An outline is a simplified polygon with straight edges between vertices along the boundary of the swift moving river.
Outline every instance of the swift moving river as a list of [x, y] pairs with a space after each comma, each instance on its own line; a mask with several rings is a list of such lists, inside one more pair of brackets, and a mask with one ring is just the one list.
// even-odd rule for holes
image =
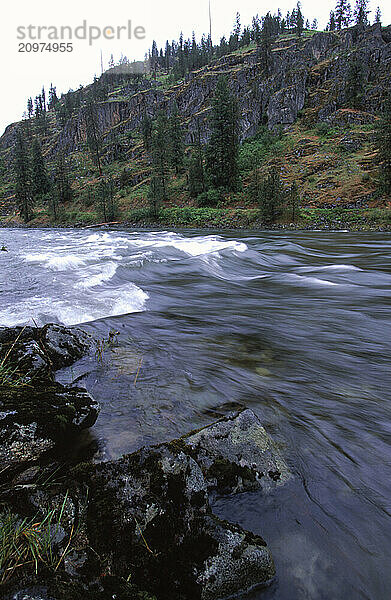
[[93, 448], [97, 460], [117, 457], [144, 445], [169, 440], [242, 406], [252, 407], [280, 447], [294, 474], [292, 481], [274, 494], [248, 493], [215, 501], [215, 512], [265, 537], [276, 561], [277, 579], [267, 590], [253, 592], [251, 600], [346, 600], [359, 599], [384, 600], [391, 597], [391, 236], [385, 233], [311, 232], [246, 232], [236, 233], [116, 231], [2, 229], [0, 239], [9, 252], [0, 252], [0, 326], [53, 322], [79, 325], [102, 340], [112, 331], [118, 332], [116, 348], [104, 350], [98, 361], [89, 357], [58, 376], [62, 379], [80, 380], [103, 406], [95, 428], [80, 442], [82, 448]]

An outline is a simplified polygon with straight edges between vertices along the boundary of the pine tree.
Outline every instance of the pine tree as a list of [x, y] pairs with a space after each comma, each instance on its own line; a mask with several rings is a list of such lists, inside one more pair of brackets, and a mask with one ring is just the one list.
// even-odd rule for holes
[[169, 131], [169, 159], [171, 165], [175, 170], [177, 176], [183, 167], [184, 157], [184, 147], [183, 132], [179, 117], [177, 106], [175, 104], [172, 113], [169, 119], [168, 127]]
[[273, 166], [266, 177], [261, 184], [260, 189], [260, 194], [259, 199], [262, 221], [267, 224], [274, 223], [281, 214], [283, 205], [284, 196], [283, 189], [278, 168]]
[[338, 31], [345, 27], [348, 27], [351, 21], [351, 6], [348, 0], [337, 0], [337, 2], [334, 13], [335, 15], [336, 27]]
[[169, 174], [169, 151], [167, 142], [168, 122], [166, 114], [161, 111], [157, 118], [155, 126], [153, 131], [151, 145], [152, 171], [151, 182], [149, 192], [149, 201], [152, 216], [156, 218], [158, 215], [160, 204], [167, 199], [167, 181]]
[[142, 121], [141, 126], [143, 141], [144, 151], [149, 152], [151, 148], [152, 134], [153, 128], [153, 124], [152, 120], [145, 111]]
[[361, 107], [364, 79], [363, 69], [361, 63], [357, 59], [353, 57], [349, 63], [348, 70], [345, 83], [346, 96], [346, 100], [349, 106], [358, 109]]
[[38, 139], [36, 137], [33, 142], [32, 149], [32, 192], [34, 196], [42, 197], [45, 194], [50, 191], [50, 183], [48, 177], [44, 160], [42, 155], [41, 146]]
[[34, 113], [33, 102], [32, 98], [30, 97], [27, 102], [27, 110], [28, 118], [31, 119]]
[[212, 101], [211, 128], [211, 135], [206, 154], [207, 168], [207, 173], [211, 183], [212, 187], [217, 188], [221, 187], [231, 191], [237, 191], [239, 181], [238, 160], [239, 141], [238, 134], [238, 109], [236, 100], [228, 88], [228, 83], [226, 78], [222, 75], [217, 82], [215, 95]]
[[114, 198], [114, 183], [111, 178], [107, 179], [105, 178], [100, 181], [99, 190], [99, 196], [98, 213], [100, 217], [106, 222], [111, 222], [115, 220], [117, 216], [117, 209]]
[[379, 6], [378, 6], [375, 13], [375, 23], [381, 23], [381, 11]]
[[377, 157], [378, 159], [379, 169], [380, 191], [391, 195], [391, 95], [389, 95], [384, 103], [384, 108], [382, 116], [379, 120], [376, 127], [376, 145], [378, 153]]
[[62, 204], [71, 200], [72, 196], [72, 192], [69, 180], [68, 169], [64, 155], [61, 151], [57, 156], [55, 174], [55, 180], [56, 190], [58, 202]]
[[189, 193], [192, 198], [195, 198], [206, 191], [204, 163], [204, 156], [201, 143], [200, 126], [198, 119], [197, 122], [197, 132], [196, 143], [192, 151], [189, 164], [189, 171], [188, 175], [189, 185]]
[[301, 10], [301, 6], [300, 2], [297, 3], [296, 14], [296, 34], [300, 37], [301, 37], [303, 32], [304, 26], [304, 18]]
[[368, 16], [370, 10], [368, 10], [368, 0], [356, 0], [356, 3], [354, 11], [354, 15], [355, 23], [365, 26], [369, 25]]
[[333, 11], [330, 11], [330, 15], [329, 22], [327, 28], [328, 31], [335, 31], [336, 27], [336, 24], [335, 15]]
[[260, 61], [264, 66], [265, 72], [267, 76], [270, 74], [271, 70], [272, 55], [271, 51], [272, 45], [272, 37], [271, 16], [268, 12], [264, 19], [260, 38], [259, 51], [259, 55]]
[[103, 142], [100, 132], [98, 122], [96, 104], [93, 100], [89, 99], [86, 105], [85, 112], [86, 138], [88, 148], [92, 156], [93, 161], [99, 172], [99, 176], [102, 176], [101, 154]]
[[58, 98], [56, 92], [56, 87], [53, 87], [52, 83], [49, 90], [48, 110], [49, 109], [50, 110], [54, 108], [58, 102]]
[[33, 197], [31, 191], [31, 171], [26, 143], [23, 131], [19, 128], [17, 132], [16, 144], [14, 152], [14, 166], [15, 178], [16, 196], [20, 213], [25, 222], [27, 222], [32, 218], [33, 202]]

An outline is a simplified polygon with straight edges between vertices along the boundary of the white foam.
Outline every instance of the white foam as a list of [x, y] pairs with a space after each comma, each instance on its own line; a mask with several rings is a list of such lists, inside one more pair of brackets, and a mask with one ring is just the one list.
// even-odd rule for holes
[[334, 271], [363, 271], [360, 268], [352, 265], [338, 264], [328, 265], [317, 267], [319, 266], [309, 267], [299, 267], [298, 270], [305, 272], [325, 270]]
[[68, 300], [35, 296], [14, 304], [11, 309], [0, 310], [0, 325], [9, 327], [27, 324], [33, 325], [35, 321], [38, 325], [53, 320], [58, 321], [68, 326], [91, 321], [102, 318], [143, 311], [149, 295], [132, 282], [98, 295], [86, 292], [80, 297], [72, 297]]
[[117, 269], [117, 264], [113, 262], [109, 262], [105, 264], [93, 266], [89, 268], [84, 270], [79, 274], [82, 279], [78, 282], [74, 286], [80, 289], [85, 289], [95, 287], [105, 282], [110, 280], [115, 274]]
[[285, 276], [289, 279], [293, 280], [297, 283], [305, 285], [312, 287], [325, 286], [337, 286], [340, 284], [325, 280], [314, 277], [310, 277], [301, 275], [292, 274], [288, 274]]
[[77, 269], [85, 265], [85, 261], [80, 256], [73, 254], [61, 255], [57, 255], [52, 252], [50, 253], [34, 253], [26, 254], [25, 257], [26, 262], [40, 264], [52, 270], [63, 271], [70, 269]]

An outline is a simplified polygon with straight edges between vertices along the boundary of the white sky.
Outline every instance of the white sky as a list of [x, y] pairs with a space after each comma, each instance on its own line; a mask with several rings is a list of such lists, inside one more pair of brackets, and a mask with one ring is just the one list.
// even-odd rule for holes
[[[99, 3], [95, 0], [66, 0], [62, 2], [43, 0], [36, 2], [29, 0], [16, 0], [7, 3], [7, 9], [2, 9], [2, 31], [0, 46], [3, 68], [0, 119], [0, 134], [9, 123], [19, 120], [26, 108], [27, 98], [39, 94], [43, 84], [48, 91], [51, 81], [59, 93], [91, 82], [95, 74], [100, 75], [100, 53], [102, 49], [105, 68], [112, 52], [117, 60], [122, 53], [130, 59], [142, 59], [155, 38], [159, 46], [163, 46], [166, 40], [178, 39], [181, 29], [185, 38], [191, 36], [193, 29], [198, 38], [209, 30], [208, 11], [208, 0], [200, 0], [191, 4], [182, 0], [150, 0], [145, 3], [115, 0]], [[72, 53], [19, 53], [16, 28], [20, 26], [37, 25], [58, 27], [68, 25], [74, 27], [80, 26], [85, 18], [87, 25], [95, 25], [100, 27], [126, 25], [130, 19], [134, 25], [144, 26], [146, 33], [145, 40], [97, 40], [90, 47], [87, 40], [73, 40], [74, 49]], [[295, 6], [295, 0], [280, 0], [273, 2], [262, 0], [212, 0], [212, 37], [214, 42], [231, 32], [236, 12], [240, 12], [242, 25], [250, 24], [252, 16], [256, 14], [263, 15], [269, 10], [274, 13], [279, 6], [284, 14]], [[335, 6], [335, 0], [321, 0], [316, 4], [310, 0], [302, 0], [302, 9], [305, 17], [318, 19], [319, 27], [324, 28], [328, 20], [329, 11]], [[384, 25], [391, 23], [391, 2], [372, 0], [370, 17], [372, 21], [378, 2], [382, 11]]]

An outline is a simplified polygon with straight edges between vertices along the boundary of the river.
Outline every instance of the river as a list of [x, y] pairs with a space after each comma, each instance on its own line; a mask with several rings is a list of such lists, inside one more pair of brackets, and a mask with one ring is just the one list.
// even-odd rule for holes
[[346, 600], [359, 599], [384, 600], [391, 596], [391, 235], [386, 233], [315, 232], [183, 232], [1, 229], [0, 242], [9, 252], [0, 252], [0, 325], [55, 322], [76, 325], [104, 340], [112, 330], [116, 332], [116, 348], [103, 348], [100, 356], [85, 358], [58, 376], [61, 381], [79, 380], [103, 406], [95, 427], [79, 444], [94, 450], [96, 460], [114, 458], [148, 444], [171, 439], [244, 405], [253, 409], [281, 449], [294, 475], [289, 484], [272, 494], [250, 493], [215, 500], [214, 512], [264, 536], [276, 561], [277, 579], [268, 589], [254, 592], [250, 600]]

